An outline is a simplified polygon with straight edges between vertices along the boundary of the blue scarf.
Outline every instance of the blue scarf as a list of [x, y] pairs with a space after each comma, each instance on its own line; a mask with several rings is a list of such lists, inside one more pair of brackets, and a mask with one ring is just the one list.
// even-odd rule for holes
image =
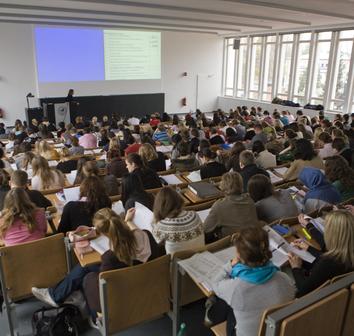
[[250, 267], [246, 265], [241, 263], [237, 263], [232, 269], [230, 276], [232, 279], [236, 278], [240, 278], [240, 279], [253, 284], [262, 284], [270, 280], [279, 269], [270, 261], [266, 265], [259, 267]]

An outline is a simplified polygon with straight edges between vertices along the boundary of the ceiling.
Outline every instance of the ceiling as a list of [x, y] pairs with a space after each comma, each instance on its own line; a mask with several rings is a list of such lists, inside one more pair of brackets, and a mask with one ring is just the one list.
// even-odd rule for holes
[[0, 22], [29, 23], [38, 24], [103, 27], [151, 29], [175, 31], [198, 32], [228, 36], [259, 32], [297, 30], [308, 30], [327, 26], [338, 27], [354, 27], [354, 0], [265, 0], [144, 0], [20, 0], [0, 0]]

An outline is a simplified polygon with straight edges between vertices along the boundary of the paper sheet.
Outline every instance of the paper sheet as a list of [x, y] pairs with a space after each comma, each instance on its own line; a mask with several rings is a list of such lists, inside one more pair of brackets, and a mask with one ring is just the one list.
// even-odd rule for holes
[[163, 145], [161, 146], [156, 146], [156, 150], [157, 152], [168, 153], [172, 151], [173, 147], [172, 145], [168, 145], [168, 146]]
[[90, 246], [100, 254], [102, 255], [103, 254], [110, 249], [109, 244], [109, 240], [106, 236], [102, 235], [90, 241]]
[[135, 215], [133, 220], [134, 224], [140, 228], [142, 230], [147, 230], [151, 232], [152, 230], [152, 223], [154, 218], [153, 213], [152, 211], [140, 203], [139, 202], [135, 202]]
[[266, 171], [269, 173], [269, 178], [270, 176], [271, 183], [276, 183], [284, 180], [283, 179], [283, 178], [277, 176], [269, 170]]
[[102, 149], [100, 148], [98, 149], [94, 149], [93, 152], [94, 154], [98, 154], [102, 152]]
[[167, 184], [171, 185], [175, 185], [183, 183], [175, 174], [171, 174], [167, 175], [159, 176], [165, 181], [166, 181]]
[[112, 209], [115, 213], [119, 215], [123, 213], [124, 215], [125, 211], [122, 201], [117, 201], [119, 202], [114, 202], [112, 205]]
[[214, 254], [223, 264], [223, 265], [225, 264], [232, 259], [235, 258], [236, 252], [234, 245], [225, 249], [215, 252]]
[[11, 168], [15, 171], [16, 170], [18, 170], [16, 163], [12, 163], [11, 165], [10, 163]]
[[197, 182], [201, 181], [201, 178], [200, 171], [194, 171], [187, 175], [187, 178], [192, 182]]
[[77, 170], [74, 170], [72, 171], [68, 174], [66, 174], [66, 177], [68, 181], [71, 185], [74, 185], [74, 182], [76, 178], [77, 174]]
[[274, 172], [275, 170], [278, 174], [283, 175], [287, 172], [288, 168], [286, 167], [280, 167], [278, 168], [274, 168]]
[[74, 201], [78, 201], [80, 198], [80, 188], [79, 186], [77, 187], [70, 188], [66, 188], [62, 191], [64, 191], [64, 194], [66, 202]]
[[58, 143], [53, 145], [55, 146], [53, 147], [58, 148], [63, 148], [66, 146], [62, 143]]
[[197, 211], [197, 213], [199, 216], [202, 222], [204, 222], [208, 215], [210, 211], [210, 208], [208, 209]]
[[48, 160], [48, 165], [51, 167], [56, 167], [58, 165], [58, 161], [54, 160], [50, 160], [49, 162]]
[[166, 161], [165, 159], [166, 169], [167, 170], [169, 170], [171, 166], [171, 159], [167, 159]]

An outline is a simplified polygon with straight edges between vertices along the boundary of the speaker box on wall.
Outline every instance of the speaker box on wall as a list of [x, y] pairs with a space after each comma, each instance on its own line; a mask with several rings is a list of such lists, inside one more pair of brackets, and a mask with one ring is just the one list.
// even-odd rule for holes
[[238, 50], [240, 47], [240, 39], [234, 39], [233, 45], [233, 49]]

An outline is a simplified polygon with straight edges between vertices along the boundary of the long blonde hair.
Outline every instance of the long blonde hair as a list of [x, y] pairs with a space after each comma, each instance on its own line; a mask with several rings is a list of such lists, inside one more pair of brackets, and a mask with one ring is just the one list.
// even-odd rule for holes
[[49, 189], [50, 185], [55, 181], [55, 174], [58, 176], [60, 185], [64, 186], [64, 177], [62, 173], [58, 170], [53, 168], [50, 168], [48, 162], [44, 157], [40, 156], [36, 156], [32, 161], [33, 176], [39, 176], [41, 180], [42, 184], [42, 189]]
[[158, 158], [157, 152], [156, 151], [152, 145], [148, 143], [145, 143], [144, 145], [143, 143], [139, 149], [139, 155], [141, 156], [144, 163], [147, 167], [148, 162], [154, 160]]
[[339, 261], [345, 265], [350, 269], [354, 269], [354, 216], [349, 211], [345, 210], [336, 210], [338, 211], [333, 211], [327, 215], [325, 221], [325, 225], [324, 238], [327, 250], [326, 255], [334, 258]]
[[22, 188], [12, 188], [7, 194], [4, 201], [4, 207], [2, 211], [0, 230], [1, 237], [5, 236], [6, 232], [11, 226], [15, 219], [19, 219], [27, 225], [29, 232], [33, 232], [36, 226], [34, 215], [34, 211], [37, 207], [30, 200], [26, 191]]
[[136, 252], [137, 244], [133, 231], [131, 231], [125, 222], [112, 210], [108, 208], [104, 208], [96, 212], [93, 219], [93, 224], [96, 229], [98, 233], [105, 235], [109, 239], [111, 248], [114, 253], [118, 259], [128, 265], [132, 265], [134, 260], [136, 256]]
[[46, 140], [42, 140], [38, 142], [36, 142], [35, 146], [35, 150], [37, 154], [38, 155], [42, 155], [40, 156], [46, 157], [51, 155], [51, 152], [53, 148], [50, 145]]

